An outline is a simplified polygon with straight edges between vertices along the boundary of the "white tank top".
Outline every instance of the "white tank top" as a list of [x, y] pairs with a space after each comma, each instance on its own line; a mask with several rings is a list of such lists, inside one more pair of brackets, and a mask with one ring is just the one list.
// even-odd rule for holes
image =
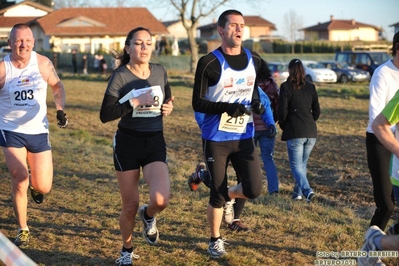
[[10, 60], [10, 55], [7, 55], [4, 59], [6, 75], [5, 83], [4, 87], [0, 89], [0, 129], [27, 134], [33, 134], [48, 133], [47, 104], [46, 106], [47, 90], [47, 82], [43, 80], [39, 70], [37, 56], [36, 52], [32, 52], [30, 61], [26, 67], [22, 69], [15, 68]]

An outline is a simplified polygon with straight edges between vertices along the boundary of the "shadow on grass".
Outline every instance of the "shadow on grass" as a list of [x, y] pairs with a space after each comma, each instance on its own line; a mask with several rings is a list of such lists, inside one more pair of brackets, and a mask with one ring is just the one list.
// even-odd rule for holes
[[20, 248], [27, 256], [31, 258], [35, 258], [34, 261], [39, 265], [47, 265], [45, 266], [55, 265], [59, 266], [66, 265], [115, 265], [115, 258], [101, 258], [101, 250], [91, 250], [91, 256], [86, 256], [78, 255], [75, 253], [65, 252], [57, 250], [53, 251], [44, 251], [42, 250], [30, 249], [28, 245], [26, 248]]

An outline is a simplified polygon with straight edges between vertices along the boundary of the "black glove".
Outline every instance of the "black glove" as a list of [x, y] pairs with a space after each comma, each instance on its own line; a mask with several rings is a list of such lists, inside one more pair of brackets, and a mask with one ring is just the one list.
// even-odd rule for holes
[[65, 113], [64, 114], [63, 110], [57, 110], [57, 126], [60, 128], [66, 128], [66, 127], [68, 124], [68, 120]]
[[244, 113], [250, 115], [251, 113], [250, 111], [246, 109], [246, 107], [242, 104], [236, 103], [232, 103], [234, 104], [230, 104], [229, 107], [226, 112], [227, 112], [229, 116], [234, 117], [242, 116]]
[[277, 132], [277, 130], [275, 126], [273, 125], [269, 125], [267, 131], [267, 137], [270, 138], [274, 138], [276, 136]]
[[262, 115], [265, 111], [265, 109], [263, 105], [260, 101], [257, 100], [253, 102], [251, 106], [254, 113], [258, 115]]

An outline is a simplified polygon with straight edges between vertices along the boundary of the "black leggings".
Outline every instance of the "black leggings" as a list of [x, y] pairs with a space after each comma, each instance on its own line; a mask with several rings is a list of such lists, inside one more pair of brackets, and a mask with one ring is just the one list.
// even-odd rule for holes
[[237, 175], [240, 177], [243, 189], [243, 194], [248, 198], [253, 199], [259, 196], [262, 190], [262, 176], [259, 157], [252, 138], [243, 140], [216, 142], [206, 140], [204, 146], [204, 156], [210, 176], [210, 188], [211, 188], [209, 205], [215, 208], [221, 208], [226, 201], [230, 200], [228, 195], [226, 168], [230, 160]]
[[[240, 198], [236, 198], [235, 200], [235, 204], [233, 205], [234, 213], [234, 219], [240, 219], [240, 216], [244, 207], [246, 200], [247, 199]], [[205, 171], [202, 175], [203, 181], [209, 189], [209, 184], [210, 180], [208, 171]], [[237, 175], [237, 183], [238, 185], [241, 181], [241, 178]]]
[[370, 226], [374, 225], [378, 226], [381, 230], [385, 230], [387, 224], [394, 210], [394, 196], [389, 172], [390, 166], [391, 153], [382, 145], [375, 135], [371, 133], [366, 133], [366, 144], [368, 165], [372, 179], [374, 199], [377, 208], [370, 222]]

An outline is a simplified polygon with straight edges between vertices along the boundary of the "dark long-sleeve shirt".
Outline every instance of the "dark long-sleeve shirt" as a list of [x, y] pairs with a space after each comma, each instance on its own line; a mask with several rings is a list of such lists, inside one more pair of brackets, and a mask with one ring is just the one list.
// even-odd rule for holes
[[279, 99], [279, 105], [278, 109], [279, 117], [279, 123], [280, 127], [283, 131], [281, 140], [287, 140], [297, 138], [317, 138], [317, 129], [316, 122], [320, 115], [320, 107], [317, 92], [314, 84], [307, 82], [299, 89], [294, 89], [292, 85], [287, 81], [281, 84]]

